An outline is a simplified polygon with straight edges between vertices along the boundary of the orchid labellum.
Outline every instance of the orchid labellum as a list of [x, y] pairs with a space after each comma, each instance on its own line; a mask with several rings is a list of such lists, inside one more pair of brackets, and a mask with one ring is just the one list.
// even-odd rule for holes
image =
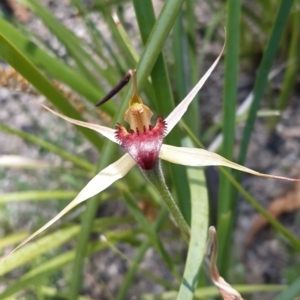
[[[107, 188], [117, 180], [123, 177], [137, 164], [145, 176], [158, 167], [160, 158], [173, 163], [189, 166], [207, 166], [211, 165], [228, 167], [259, 176], [287, 180], [297, 180], [287, 178], [262, 174], [232, 162], [215, 153], [207, 151], [203, 149], [179, 147], [163, 144], [163, 140], [180, 120], [194, 98], [216, 66], [223, 52], [223, 49], [214, 63], [184, 99], [180, 103], [165, 119], [158, 117], [155, 124], [150, 121], [153, 114], [150, 108], [146, 106], [138, 95], [136, 87], [136, 70], [130, 70], [115, 89], [110, 92], [100, 103], [107, 101], [115, 92], [127, 83], [132, 76], [133, 78], [133, 92], [126, 112], [124, 118], [130, 125], [129, 131], [122, 125], [117, 125], [116, 130], [103, 126], [72, 119], [52, 110], [46, 106], [42, 105], [47, 110], [71, 123], [94, 130], [115, 143], [119, 144], [126, 152], [120, 159], [108, 166], [97, 174], [81, 191], [76, 198], [51, 220], [41, 228], [31, 235], [12, 251], [9, 255], [46, 229], [77, 205], [99, 193]], [[182, 217], [180, 211], [175, 206], [175, 213]], [[171, 206], [167, 205], [170, 211], [173, 204], [171, 202]]]

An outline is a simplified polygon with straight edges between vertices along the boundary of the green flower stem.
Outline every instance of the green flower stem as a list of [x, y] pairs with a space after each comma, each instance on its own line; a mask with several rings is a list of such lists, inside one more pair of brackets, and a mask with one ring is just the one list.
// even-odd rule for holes
[[166, 185], [161, 166], [160, 160], [159, 159], [154, 168], [150, 170], [146, 170], [139, 168], [148, 181], [155, 187], [162, 198], [165, 204], [174, 218], [175, 221], [179, 227], [187, 241], [190, 235], [190, 229], [179, 209], [170, 192]]

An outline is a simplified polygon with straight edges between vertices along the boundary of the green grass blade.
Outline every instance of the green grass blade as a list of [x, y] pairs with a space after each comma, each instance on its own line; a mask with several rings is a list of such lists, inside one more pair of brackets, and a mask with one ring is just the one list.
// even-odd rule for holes
[[18, 130], [7, 126], [3, 124], [0, 124], [0, 131], [7, 133], [12, 134], [21, 138], [26, 141], [39, 146], [60, 156], [63, 158], [72, 162], [76, 165], [85, 169], [89, 171], [95, 171], [95, 167], [93, 165], [86, 161], [76, 156], [72, 155], [68, 152], [54, 145], [52, 144], [54, 143], [47, 142], [39, 138], [38, 138], [33, 134], [28, 133], [24, 131]]
[[[201, 264], [205, 255], [206, 249], [206, 243], [208, 227], [208, 220], [209, 216], [208, 207], [208, 197], [205, 177], [203, 168], [193, 168], [189, 167], [187, 172], [190, 185], [192, 209], [191, 226], [191, 233], [186, 263], [181, 285], [177, 297], [178, 300], [184, 300], [193, 299], [195, 290], [197, 286], [197, 282], [200, 270]], [[184, 145], [190, 148], [193, 144], [189, 138], [187, 138]]]
[[[116, 300], [121, 300], [125, 298], [127, 292], [131, 285], [135, 275], [138, 270], [141, 263], [147, 250], [151, 247], [152, 242], [151, 244], [149, 237], [138, 249], [134, 259], [131, 266], [129, 270], [126, 274], [123, 280], [123, 282], [119, 289], [118, 293], [116, 297]], [[154, 225], [154, 229], [158, 231], [162, 226], [164, 222], [168, 217], [168, 212], [164, 209], [162, 209]], [[166, 288], [172, 288], [172, 285], [167, 285]]]
[[[295, 85], [297, 75], [300, 68], [300, 50], [299, 52], [300, 46], [299, 36], [300, 20], [300, 16], [299, 12], [294, 12], [292, 16], [292, 32], [291, 41], [289, 46], [288, 61], [291, 62], [287, 67], [284, 76], [283, 80], [282, 87], [279, 97], [277, 100], [276, 107], [277, 109], [282, 110], [287, 106], [290, 95]], [[273, 129], [277, 123], [280, 117], [274, 118], [271, 124], [271, 129]]]
[[[134, 199], [133, 195], [126, 191], [124, 191], [124, 198], [129, 209], [131, 213], [139, 224], [140, 224], [140, 226], [145, 232], [148, 237], [149, 240], [156, 249], [161, 256], [162, 258], [165, 262], [170, 270], [170, 271], [174, 273], [175, 269], [174, 270], [174, 265], [169, 255], [165, 249], [161, 241], [157, 235], [157, 233], [155, 229], [149, 222], [140, 209], [137, 204], [137, 200], [135, 199]], [[176, 278], [176, 273], [175, 276]]]
[[[42, 94], [58, 108], [64, 113], [70, 117], [75, 119], [82, 120], [81, 116], [68, 102], [61, 94], [51, 83], [47, 78], [42, 75], [34, 65], [7, 40], [4, 36], [0, 34], [0, 56], [17, 71], [27, 80]], [[95, 147], [100, 150], [101, 148], [101, 141], [96, 133], [90, 130], [86, 129], [82, 127], [77, 127]]]
[[67, 228], [61, 229], [53, 233], [41, 238], [38, 240], [22, 248], [17, 252], [10, 256], [4, 261], [1, 262], [0, 275], [3, 275], [17, 267], [31, 260], [37, 256], [49, 250], [59, 246], [72, 238], [77, 234], [79, 230], [79, 226], [73, 226]]
[[[237, 89], [239, 57], [239, 37], [240, 33], [239, 29], [240, 21], [240, 15], [241, 5], [240, 0], [227, 0], [227, 16], [226, 31], [227, 39], [226, 44], [225, 67], [223, 99], [223, 126], [222, 130], [223, 134], [223, 141], [221, 155], [227, 159], [232, 160], [233, 156], [234, 137], [235, 125], [235, 110], [237, 99]], [[222, 276], [226, 277], [229, 259], [229, 249], [231, 245], [230, 241], [231, 237], [230, 235], [231, 227], [231, 223], [221, 223], [222, 216], [230, 213], [233, 209], [233, 205], [231, 195], [232, 190], [229, 182], [224, 175], [220, 174], [218, 209], [218, 231], [219, 251], [218, 260], [219, 270]]]
[[[245, 294], [253, 293], [258, 292], [269, 292], [280, 291], [284, 289], [286, 287], [283, 285], [233, 285], [232, 287], [239, 292]], [[213, 286], [209, 287], [208, 287], [197, 289], [195, 293], [195, 300], [199, 300], [208, 299], [207, 297], [214, 297], [219, 296], [219, 292], [217, 288]], [[156, 295], [150, 294], [152, 295], [146, 294], [141, 296], [141, 300], [173, 300], [176, 296], [177, 292], [175, 291], [169, 291], [161, 294]]]
[[47, 9], [36, 0], [17, 0], [22, 4], [31, 9], [34, 13], [38, 15], [51, 32], [54, 33], [61, 43], [65, 45], [70, 55], [73, 57], [82, 73], [96, 88], [99, 84], [96, 78], [91, 71], [97, 66], [96, 62], [90, 54], [86, 52], [82, 46], [85, 43], [79, 39], [74, 33], [70, 31], [57, 20], [53, 16]]
[[289, 286], [280, 294], [276, 297], [275, 296], [274, 300], [292, 300], [296, 298], [300, 293], [300, 278], [299, 278], [296, 280]]
[[11, 202], [33, 201], [42, 201], [52, 199], [60, 200], [71, 199], [75, 197], [79, 193], [76, 191], [56, 190], [52, 191], [42, 191], [37, 190], [33, 191], [29, 191], [10, 193], [4, 194], [0, 194], [0, 204]]
[[282, 0], [272, 31], [268, 44], [260, 65], [255, 82], [254, 89], [254, 96], [253, 101], [251, 106], [246, 124], [243, 133], [243, 137], [240, 148], [238, 163], [243, 165], [246, 159], [247, 151], [256, 116], [262, 96], [267, 84], [268, 79], [268, 75], [272, 66], [286, 23], [294, 0]]
[[[268, 77], [283, 33], [284, 28], [286, 24], [293, 1], [294, 0], [282, 0], [280, 6], [271, 34], [270, 39], [268, 43], [260, 65], [258, 71], [254, 87], [252, 104], [249, 111], [247, 121], [243, 131], [241, 144], [238, 159], [238, 164], [244, 165], [246, 159], [247, 151], [259, 107], [262, 96], [265, 89], [268, 81]], [[285, 229], [281, 226], [281, 231], [284, 235], [296, 248], [298, 243], [292, 235], [291, 237], [289, 231], [284, 233]], [[232, 196], [233, 203], [234, 205], [237, 201], [238, 194], [237, 190], [234, 190], [231, 196]], [[242, 173], [240, 172], [235, 173], [235, 178], [237, 182], [241, 182]], [[273, 223], [269, 222], [275, 227], [279, 230], [279, 226], [276, 227]]]
[[[0, 296], [0, 300], [2, 300], [11, 295], [19, 291], [24, 289], [33, 284], [38, 280], [46, 277], [61, 269], [66, 265], [70, 263], [74, 260], [75, 254], [75, 250], [72, 250], [65, 253], [59, 255], [45, 262], [39, 266], [35, 267], [35, 269], [28, 272], [20, 278], [3, 292], [2, 292]], [[122, 232], [124, 231], [118, 233], [108, 232], [106, 234], [109, 239], [111, 243], [120, 242], [126, 242], [130, 236], [133, 235], [129, 232]], [[101, 241], [100, 241], [89, 244], [87, 256], [104, 249], [108, 247], [108, 245]], [[102, 231], [107, 226], [102, 226]]]
[[114, 41], [116, 42], [121, 52], [123, 57], [125, 58], [126, 64], [126, 68], [129, 69], [134, 68], [137, 62], [136, 61], [120, 34], [117, 28], [117, 26], [113, 19], [110, 12], [108, 8], [102, 6], [101, 10], [104, 18], [112, 33]]
[[[261, 206], [257, 200], [253, 198], [229, 172], [224, 168], [220, 167], [220, 171], [224, 174], [231, 183], [238, 191], [242, 195], [243, 195], [248, 202], [261, 214], [267, 219], [270, 224], [278, 230], [290, 243], [292, 245], [297, 249], [300, 249], [300, 241], [287, 230], [274, 218]], [[187, 132], [196, 145], [200, 147], [200, 148], [204, 148], [203, 147], [201, 143], [198, 139], [198, 138], [194, 136], [192, 132], [187, 131]], [[225, 218], [229, 216], [224, 215]]]
[[245, 199], [269, 222], [272, 226], [286, 238], [293, 247], [299, 251], [300, 249], [300, 241], [274, 218], [260, 205], [258, 201], [253, 198], [239, 183], [228, 171], [221, 167], [220, 168], [221, 172], [225, 175], [232, 184]]
[[183, 11], [181, 11], [178, 16], [174, 25], [172, 49], [173, 49], [174, 61], [175, 85], [177, 93], [176, 103], [178, 103], [187, 95], [188, 91], [187, 81], [188, 79], [188, 75], [186, 71], [186, 67], [185, 63], [186, 59], [187, 42], [183, 25]]
[[[87, 80], [79, 74], [63, 63], [50, 55], [31, 41], [8, 23], [4, 19], [0, 18], [0, 32], [13, 46], [39, 68], [46, 72], [47, 74], [64, 83], [83, 96], [90, 102], [95, 103], [105, 95], [104, 89], [98, 84], [96, 88]], [[112, 103], [107, 103], [101, 108], [111, 115], [115, 113], [116, 109]]]
[[28, 235], [26, 232], [16, 232], [18, 233], [11, 234], [1, 238], [0, 241], [0, 249], [2, 249], [8, 246], [10, 246], [18, 243], [25, 239]]
[[[40, 293], [39, 297], [48, 296], [45, 299], [58, 299], [62, 300], [64, 299], [68, 300], [69, 299], [66, 293], [64, 292], [60, 292], [56, 289], [52, 287], [44, 286], [38, 286], [40, 289]], [[83, 296], [79, 296], [76, 300], [93, 300], [92, 298]], [[39, 298], [39, 300], [45, 300], [44, 299]]]

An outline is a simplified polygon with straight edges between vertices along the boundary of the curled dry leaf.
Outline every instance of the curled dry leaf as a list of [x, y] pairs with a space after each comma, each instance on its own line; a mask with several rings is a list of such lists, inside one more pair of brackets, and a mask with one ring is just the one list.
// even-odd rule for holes
[[[285, 194], [284, 196], [276, 199], [271, 203], [267, 209], [268, 213], [274, 218], [278, 219], [277, 218], [284, 213], [288, 213], [300, 208], [300, 183], [297, 183], [293, 189]], [[250, 246], [254, 238], [258, 231], [264, 227], [269, 222], [261, 214], [257, 214], [253, 220], [253, 224], [248, 234], [244, 244], [246, 248]]]
[[221, 295], [224, 300], [243, 300], [243, 299], [239, 293], [229, 284], [221, 277], [219, 273], [216, 265], [217, 255], [217, 240], [216, 231], [215, 229], [212, 225], [209, 229], [208, 241], [207, 248], [210, 258], [210, 272], [211, 278], [213, 282], [217, 287]]

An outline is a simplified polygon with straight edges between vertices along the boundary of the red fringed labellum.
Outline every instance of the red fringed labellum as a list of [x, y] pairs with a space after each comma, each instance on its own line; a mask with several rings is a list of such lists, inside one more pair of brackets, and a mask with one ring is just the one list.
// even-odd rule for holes
[[116, 126], [116, 137], [120, 142], [122, 147], [136, 162], [141, 168], [145, 170], [149, 170], [153, 168], [157, 162], [159, 153], [163, 140], [165, 133], [166, 125], [162, 118], [159, 117], [155, 126], [149, 125], [147, 129], [145, 125], [143, 131], [136, 128], [136, 130], [131, 129], [129, 133], [127, 131], [125, 127], [121, 125]]

